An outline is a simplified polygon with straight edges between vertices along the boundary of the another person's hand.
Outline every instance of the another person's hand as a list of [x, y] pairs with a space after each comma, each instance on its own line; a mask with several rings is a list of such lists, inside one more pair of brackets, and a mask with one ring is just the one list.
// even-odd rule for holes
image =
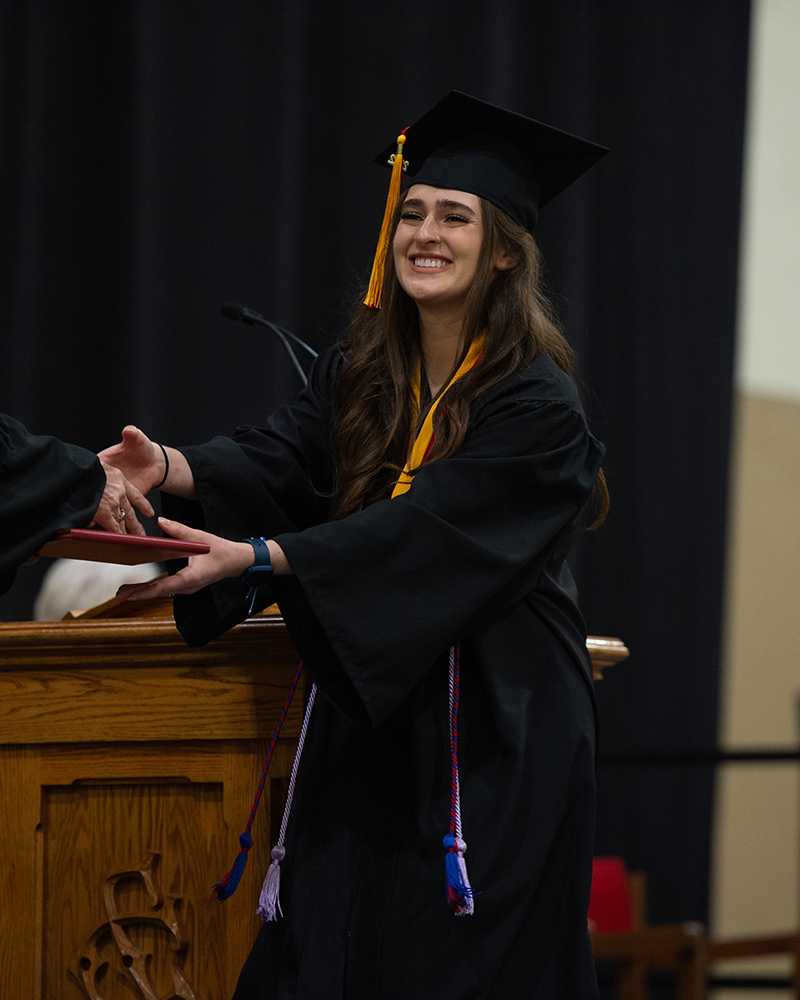
[[162, 480], [165, 469], [164, 455], [159, 445], [148, 438], [143, 431], [132, 425], [128, 425], [123, 429], [121, 442], [98, 453], [98, 457], [104, 465], [110, 465], [120, 470], [128, 481], [136, 487], [142, 494], [146, 493]]
[[254, 550], [249, 542], [232, 541], [161, 517], [158, 522], [166, 535], [186, 541], [210, 544], [210, 551], [206, 554], [189, 557], [187, 566], [172, 576], [147, 583], [124, 585], [117, 591], [117, 597], [124, 599], [148, 599], [183, 594], [192, 594], [209, 585], [223, 579], [240, 576], [254, 562]]
[[138, 520], [135, 507], [146, 516], [153, 516], [154, 511], [150, 503], [137, 487], [127, 480], [119, 469], [103, 463], [103, 467], [106, 475], [106, 485], [92, 523], [100, 526], [106, 530], [118, 533], [145, 534], [145, 530]]

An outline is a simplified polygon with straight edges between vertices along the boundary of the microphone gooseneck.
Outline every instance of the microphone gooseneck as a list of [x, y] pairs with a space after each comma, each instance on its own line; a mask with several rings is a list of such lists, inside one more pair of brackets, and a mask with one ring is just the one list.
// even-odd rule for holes
[[228, 302], [221, 305], [221, 312], [224, 317], [239, 321], [251, 326], [258, 324], [268, 328], [279, 338], [302, 381], [305, 386], [307, 382], [307, 377], [297, 358], [296, 353], [289, 342], [289, 338], [302, 347], [314, 358], [318, 356], [316, 351], [294, 334], [265, 319], [262, 315], [253, 310], [236, 303]]

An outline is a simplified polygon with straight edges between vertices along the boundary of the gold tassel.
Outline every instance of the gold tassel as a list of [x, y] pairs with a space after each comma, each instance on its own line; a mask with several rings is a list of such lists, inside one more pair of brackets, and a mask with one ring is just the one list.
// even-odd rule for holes
[[380, 308], [386, 258], [389, 250], [390, 232], [393, 218], [400, 198], [401, 176], [404, 169], [404, 162], [402, 151], [407, 138], [402, 134], [397, 137], [397, 153], [391, 158], [392, 166], [392, 173], [385, 211], [369, 284], [368, 292], [363, 304], [371, 308]]

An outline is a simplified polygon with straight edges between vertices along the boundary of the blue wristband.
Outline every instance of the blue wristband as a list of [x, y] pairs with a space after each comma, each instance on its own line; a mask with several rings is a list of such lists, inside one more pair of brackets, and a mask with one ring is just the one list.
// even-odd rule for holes
[[254, 563], [243, 572], [242, 579], [248, 586], [260, 586], [268, 583], [273, 572], [266, 537], [250, 538], [241, 540], [249, 543], [253, 546], [255, 558]]
[[243, 572], [241, 579], [250, 589], [247, 596], [251, 599], [248, 614], [252, 613], [256, 598], [257, 589], [270, 581], [273, 571], [267, 541], [265, 537], [258, 538], [250, 538], [241, 540], [249, 543], [253, 546], [255, 558], [254, 563]]

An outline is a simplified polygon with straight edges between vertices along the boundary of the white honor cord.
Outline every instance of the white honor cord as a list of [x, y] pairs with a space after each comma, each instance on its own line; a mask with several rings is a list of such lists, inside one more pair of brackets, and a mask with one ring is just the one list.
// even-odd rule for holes
[[278, 845], [283, 846], [290, 813], [293, 799], [297, 773], [303, 749], [310, 718], [314, 703], [317, 689], [315, 682], [311, 688], [304, 716], [297, 748], [294, 759], [290, 779], [286, 804], [284, 810], [279, 834]]

